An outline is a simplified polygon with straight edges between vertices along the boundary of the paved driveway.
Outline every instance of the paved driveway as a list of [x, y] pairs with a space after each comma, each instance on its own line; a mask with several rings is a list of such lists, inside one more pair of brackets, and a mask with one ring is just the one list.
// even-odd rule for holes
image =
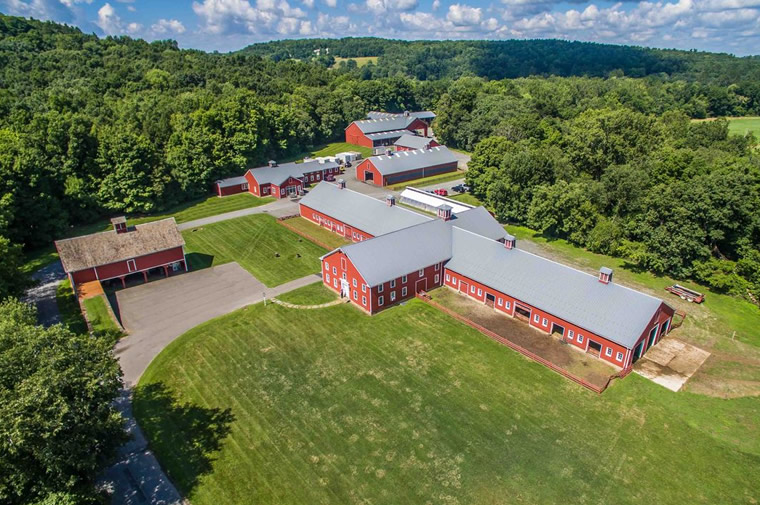
[[283, 198], [285, 199], [278, 199], [273, 202], [256, 207], [252, 207], [199, 219], [179, 224], [178, 228], [180, 231], [218, 222], [254, 214], [269, 214], [275, 217], [281, 217], [299, 213], [298, 199]]
[[61, 262], [58, 260], [39, 270], [32, 275], [32, 279], [35, 283], [35, 286], [27, 290], [24, 297], [24, 301], [37, 307], [39, 324], [43, 325], [47, 327], [61, 322], [61, 319], [56, 300], [56, 292], [58, 284], [66, 278]]

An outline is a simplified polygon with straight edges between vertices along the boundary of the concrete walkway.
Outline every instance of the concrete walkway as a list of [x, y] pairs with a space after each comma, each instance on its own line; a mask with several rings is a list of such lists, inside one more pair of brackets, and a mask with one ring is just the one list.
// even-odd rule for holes
[[269, 214], [275, 217], [282, 217], [288, 215], [296, 214], [299, 212], [298, 199], [283, 198], [285, 199], [278, 199], [270, 203], [258, 206], [207, 217], [179, 224], [178, 227], [180, 231], [240, 217], [256, 214]]
[[124, 417], [131, 440], [119, 451], [119, 461], [110, 467], [99, 481], [98, 486], [112, 492], [112, 505], [162, 504], [173, 505], [184, 503], [183, 499], [161, 468], [132, 414], [131, 405], [131, 390], [152, 360], [173, 340], [199, 324], [247, 305], [263, 301], [265, 295], [270, 298], [321, 280], [316, 273], [269, 289], [236, 263], [231, 263], [172, 277], [161, 281], [137, 286], [117, 292], [117, 299], [122, 320], [129, 334], [117, 343], [115, 351], [123, 371], [125, 388], [116, 405]]
[[66, 278], [61, 262], [58, 260], [33, 273], [32, 278], [36, 285], [27, 290], [23, 299], [26, 302], [36, 306], [38, 313], [38, 323], [47, 327], [61, 322], [61, 318], [56, 299], [56, 292], [58, 284]]

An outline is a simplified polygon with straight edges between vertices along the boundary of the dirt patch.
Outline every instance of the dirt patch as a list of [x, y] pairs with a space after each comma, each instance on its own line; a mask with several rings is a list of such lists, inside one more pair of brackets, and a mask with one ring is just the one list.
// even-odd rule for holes
[[498, 312], [494, 309], [444, 287], [430, 293], [433, 300], [453, 311], [490, 330], [502, 337], [534, 353], [542, 358], [595, 385], [604, 387], [609, 377], [619, 370], [565, 343], [561, 339], [553, 337], [531, 327], [527, 323]]
[[635, 372], [673, 391], [679, 391], [683, 386], [698, 370], [711, 354], [709, 352], [671, 337], [666, 337], [646, 352], [633, 368]]

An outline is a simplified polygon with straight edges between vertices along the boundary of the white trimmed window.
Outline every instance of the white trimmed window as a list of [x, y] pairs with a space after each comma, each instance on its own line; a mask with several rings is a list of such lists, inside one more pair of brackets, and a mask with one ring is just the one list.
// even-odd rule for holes
[[448, 274], [445, 275], [446, 282], [450, 282], [450, 275]]
[[395, 301], [396, 297], [396, 293], [395, 291], [391, 291], [390, 294], [390, 300], [391, 302]]
[[403, 287], [401, 292], [401, 296], [404, 297], [407, 295], [407, 287]]
[[383, 296], [379, 296], [378, 299], [378, 305], [381, 306], [384, 304], [384, 298]]
[[616, 361], [621, 362], [622, 362], [623, 358], [623, 354], [622, 352], [618, 352], [616, 355]]
[[424, 275], [424, 269], [420, 269], [418, 272], [418, 276], [421, 277], [425, 276]]
[[366, 293], [366, 288], [367, 288], [366, 284], [363, 283], [362, 286], [362, 292], [365, 293]]
[[333, 281], [333, 285], [336, 289], [338, 286], [338, 282], [337, 278], [334, 278]]
[[508, 301], [506, 301], [505, 303], [505, 307], [508, 311], [510, 309], [511, 303]]
[[539, 323], [540, 317], [538, 314], [534, 314], [534, 321], [535, 323]]
[[377, 292], [380, 293], [382, 293], [384, 289], [384, 284], [379, 284], [377, 288]]
[[334, 265], [332, 268], [332, 271], [335, 276], [336, 274], [337, 276], [337, 269]]
[[502, 298], [498, 298], [497, 303], [499, 307], [503, 306], [503, 300]]
[[407, 281], [407, 275], [403, 275], [402, 278], [401, 282], [404, 283], [408, 282]]
[[583, 335], [582, 334], [578, 334], [577, 339], [578, 343], [583, 343], [584, 339]]
[[329, 285], [330, 281], [330, 274], [328, 274], [330, 273], [326, 274], [326, 281]]
[[346, 272], [343, 272], [342, 275], [342, 279], [346, 280], [347, 279], [347, 275]]
[[436, 285], [439, 281], [439, 274], [436, 274], [434, 277], [434, 283], [436, 283]]
[[394, 279], [390, 281], [390, 288], [395, 288], [396, 286], [396, 280]]
[[357, 286], [357, 281], [354, 277], [354, 279], [352, 279], [352, 284], [355, 289]]
[[439, 271], [440, 269], [440, 264], [436, 264], [434, 268], [436, 270], [434, 271]]
[[478, 288], [477, 292], [478, 296], [478, 297], [482, 296], [482, 289]]
[[542, 326], [547, 327], [548, 323], [548, 322], [547, 318], [543, 318], [542, 321]]
[[475, 289], [476, 289], [474, 285], [472, 287], [471, 285], [470, 292], [474, 294], [475, 293]]
[[605, 351], [605, 355], [608, 357], [611, 357], [613, 352], [612, 348], [608, 347], [607, 347]]
[[356, 290], [353, 290], [353, 298], [354, 300], [358, 300], [358, 294]]
[[346, 270], [346, 260], [345, 258], [341, 258], [341, 268], [342, 270]]
[[365, 307], [367, 303], [366, 299], [366, 296], [362, 296], [362, 305], [365, 305]]
[[568, 330], [568, 335], [567, 333], [568, 338], [572, 340], [573, 339], [575, 335], [574, 334], [574, 330]]

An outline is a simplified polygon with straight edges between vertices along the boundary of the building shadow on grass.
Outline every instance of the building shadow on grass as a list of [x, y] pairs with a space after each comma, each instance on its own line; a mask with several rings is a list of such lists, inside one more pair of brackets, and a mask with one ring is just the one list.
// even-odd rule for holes
[[182, 403], [171, 390], [162, 383], [153, 383], [134, 388], [132, 404], [135, 416], [149, 443], [169, 477], [180, 489], [186, 497], [198, 483], [200, 477], [211, 472], [215, 454], [221, 447], [223, 441], [229, 434], [235, 418], [230, 409], [207, 408], [189, 403]]
[[214, 256], [208, 254], [195, 252], [191, 252], [186, 254], [186, 260], [187, 260], [189, 269], [192, 271], [208, 268], [212, 266], [214, 258]]

